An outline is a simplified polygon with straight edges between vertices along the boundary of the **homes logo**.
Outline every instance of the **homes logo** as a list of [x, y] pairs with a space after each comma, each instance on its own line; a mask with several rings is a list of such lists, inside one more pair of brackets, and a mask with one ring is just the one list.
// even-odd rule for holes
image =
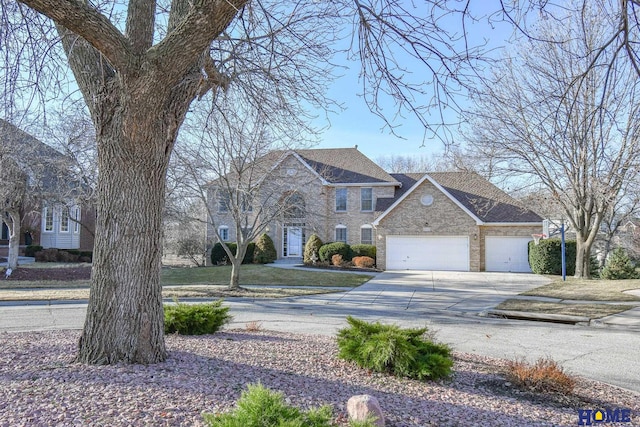
[[631, 423], [631, 409], [623, 408], [616, 408], [612, 409], [606, 408], [608, 409], [578, 409], [578, 426], [588, 426], [597, 425], [603, 423]]

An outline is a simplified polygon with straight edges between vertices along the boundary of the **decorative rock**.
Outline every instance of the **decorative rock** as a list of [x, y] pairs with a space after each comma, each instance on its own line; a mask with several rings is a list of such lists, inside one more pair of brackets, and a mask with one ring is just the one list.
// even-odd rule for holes
[[378, 427], [384, 427], [385, 423], [385, 419], [378, 401], [374, 396], [368, 395], [358, 395], [350, 398], [347, 403], [347, 411], [351, 419], [358, 421], [363, 421], [369, 418], [375, 418], [374, 425]]

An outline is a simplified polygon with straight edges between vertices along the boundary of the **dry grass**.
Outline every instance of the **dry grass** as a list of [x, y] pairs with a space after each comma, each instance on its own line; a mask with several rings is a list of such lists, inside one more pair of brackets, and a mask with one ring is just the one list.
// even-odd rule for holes
[[[259, 298], [280, 298], [336, 292], [336, 290], [331, 290], [315, 288], [300, 288], [296, 287], [284, 288], [270, 288], [264, 287], [229, 291], [226, 286], [184, 286], [163, 288], [163, 298], [223, 298], [236, 297]], [[43, 289], [40, 285], [37, 289], [0, 289], [0, 301], [26, 301], [85, 300], [89, 298], [89, 287], [70, 289]]]
[[252, 322], [248, 322], [245, 326], [245, 330], [248, 332], [259, 332], [263, 330], [263, 326], [261, 322], [255, 321], [250, 321]]
[[567, 281], [557, 280], [547, 285], [539, 287], [524, 293], [521, 295], [534, 296], [542, 296], [562, 299], [575, 300], [602, 301], [640, 301], [640, 297], [622, 292], [630, 290], [640, 289], [640, 280], [636, 279], [630, 280], [604, 280], [594, 279], [590, 280], [582, 279], [577, 279], [570, 277]]
[[545, 358], [541, 358], [534, 364], [529, 364], [523, 361], [514, 361], [507, 364], [505, 375], [508, 381], [519, 388], [528, 391], [540, 393], [549, 393], [572, 394], [576, 383], [575, 379], [566, 374], [561, 366], [551, 359]]
[[501, 310], [516, 311], [535, 313], [557, 314], [564, 315], [582, 316], [592, 318], [599, 318], [618, 313], [631, 309], [634, 306], [628, 305], [609, 304], [555, 303], [524, 299], [507, 299], [494, 308]]

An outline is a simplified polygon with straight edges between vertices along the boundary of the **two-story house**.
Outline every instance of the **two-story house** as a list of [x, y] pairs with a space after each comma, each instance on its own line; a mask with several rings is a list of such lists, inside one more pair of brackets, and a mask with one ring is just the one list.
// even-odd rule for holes
[[[269, 154], [264, 182], [269, 188], [269, 200], [284, 200], [297, 208], [282, 210], [271, 217], [265, 230], [274, 241], [279, 258], [300, 258], [308, 236], [315, 232], [324, 242], [341, 241], [350, 244], [374, 244], [377, 248], [377, 266], [383, 269], [418, 269], [480, 271], [529, 271], [527, 246], [533, 234], [542, 233], [542, 218], [530, 210], [521, 206], [512, 198], [477, 174], [464, 172], [451, 172], [411, 174], [389, 174], [355, 148], [294, 150]], [[216, 212], [214, 222], [221, 240], [236, 241], [236, 227], [226, 207], [225, 197], [215, 196], [213, 191], [209, 198], [210, 210]], [[263, 207], [270, 203], [263, 197], [253, 197], [247, 208], [259, 214], [256, 206]], [[216, 242], [215, 232], [210, 224], [208, 232], [209, 241]]]

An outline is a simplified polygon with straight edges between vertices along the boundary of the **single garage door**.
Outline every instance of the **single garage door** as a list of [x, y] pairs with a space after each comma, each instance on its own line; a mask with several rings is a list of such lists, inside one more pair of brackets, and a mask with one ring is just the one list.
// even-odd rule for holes
[[435, 236], [425, 237], [403, 236], [387, 236], [386, 243], [386, 268], [390, 270], [406, 269], [425, 270], [440, 270], [469, 271], [469, 242], [467, 236]]
[[485, 270], [499, 272], [531, 272], [528, 260], [528, 242], [533, 239], [530, 237], [495, 237], [487, 236], [485, 239]]

